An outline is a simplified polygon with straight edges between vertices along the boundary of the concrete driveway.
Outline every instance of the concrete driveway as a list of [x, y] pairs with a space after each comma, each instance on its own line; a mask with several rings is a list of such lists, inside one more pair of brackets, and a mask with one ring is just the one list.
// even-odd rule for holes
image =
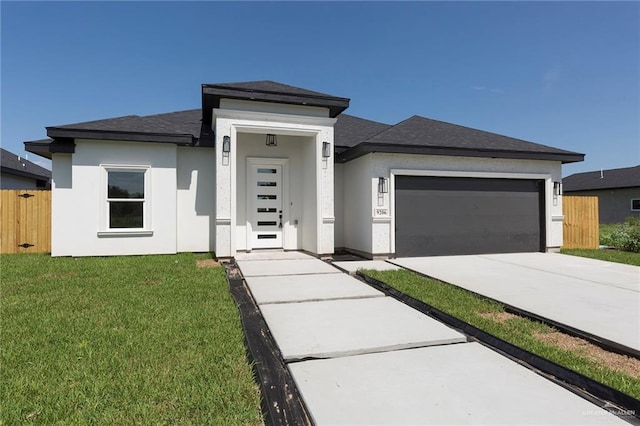
[[557, 322], [614, 342], [640, 352], [640, 267], [553, 253], [516, 253], [506, 254], [404, 258], [390, 260], [395, 264], [455, 285]]
[[[466, 336], [390, 297], [325, 263], [302, 253], [260, 252], [236, 256], [238, 265], [315, 423], [319, 425], [514, 424], [598, 425], [603, 424], [626, 424], [624, 421], [524, 367], [475, 342], [468, 342]], [[388, 269], [388, 263], [357, 264], [362, 267]]]

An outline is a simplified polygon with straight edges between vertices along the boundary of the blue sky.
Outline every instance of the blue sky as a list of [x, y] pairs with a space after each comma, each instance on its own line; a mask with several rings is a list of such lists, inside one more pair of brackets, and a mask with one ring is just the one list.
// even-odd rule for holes
[[139, 2], [1, 2], [1, 135], [3, 148], [23, 155], [23, 141], [46, 138], [45, 127], [132, 114], [145, 115], [200, 107], [200, 84], [268, 79], [352, 99], [349, 114], [392, 124], [416, 114], [587, 154], [585, 162], [564, 166], [563, 175], [583, 171], [631, 166], [640, 164], [640, 4], [636, 2], [301, 2], [297, 3]]

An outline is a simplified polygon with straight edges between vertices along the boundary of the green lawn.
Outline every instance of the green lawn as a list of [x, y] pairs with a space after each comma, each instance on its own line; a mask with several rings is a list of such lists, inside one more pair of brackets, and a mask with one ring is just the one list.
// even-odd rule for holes
[[192, 255], [95, 258], [52, 258], [47, 255], [23, 255], [1, 255], [1, 337], [0, 424], [12, 425], [33, 422], [46, 424], [261, 424], [259, 391], [246, 358], [239, 314], [229, 293], [224, 268], [196, 268], [196, 260], [209, 257]]
[[584, 257], [619, 263], [640, 266], [640, 253], [627, 252], [618, 250], [604, 249], [562, 249], [560, 253], [571, 255]]
[[640, 377], [634, 377], [609, 369], [606, 364], [592, 361], [586, 355], [557, 347], [551, 344], [544, 343], [534, 336], [549, 333], [555, 330], [545, 325], [519, 316], [506, 320], [499, 318], [505, 313], [501, 304], [480, 297], [463, 289], [404, 270], [398, 271], [363, 271], [368, 275], [381, 281], [406, 294], [411, 296], [517, 346], [592, 378], [636, 398], [640, 398]]

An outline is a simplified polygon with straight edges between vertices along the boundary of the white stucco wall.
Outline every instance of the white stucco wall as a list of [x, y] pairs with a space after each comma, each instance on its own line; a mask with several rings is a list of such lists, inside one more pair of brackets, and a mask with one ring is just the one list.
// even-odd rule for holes
[[[553, 182], [561, 180], [561, 162], [549, 161], [422, 155], [372, 153], [347, 163], [344, 171], [345, 189], [344, 197], [345, 203], [345, 247], [376, 256], [384, 256], [395, 251], [393, 209], [394, 175], [407, 174], [490, 177], [538, 179], [545, 180], [545, 190], [546, 242], [548, 250], [562, 246], [562, 197], [553, 197]], [[377, 187], [378, 177], [389, 178], [389, 193], [379, 198]]]
[[[84, 140], [76, 140], [76, 152], [72, 155], [53, 155], [53, 172], [54, 176], [52, 214], [52, 256], [120, 255], [176, 253], [176, 183], [177, 147], [172, 144]], [[102, 165], [148, 167], [149, 187], [150, 193], [146, 195], [149, 212], [149, 230], [152, 235], [110, 235], [107, 229], [106, 204], [106, 182]]]
[[[303, 249], [316, 254], [332, 253], [334, 240], [333, 193], [333, 155], [324, 169], [321, 155], [323, 142], [329, 142], [333, 148], [333, 126], [336, 120], [328, 117], [328, 110], [319, 115], [317, 108], [290, 106], [283, 107], [276, 104], [257, 105], [251, 110], [243, 104], [241, 109], [213, 109], [213, 120], [216, 137], [216, 146], [222, 146], [225, 135], [230, 137], [231, 149], [227, 156], [219, 149], [216, 155], [216, 254], [220, 257], [234, 256], [237, 250], [246, 250], [246, 218], [245, 195], [246, 163], [246, 157], [266, 155], [275, 158], [287, 158], [301, 156], [301, 162], [288, 162], [293, 172], [290, 182], [295, 180], [297, 167], [302, 169], [301, 181], [294, 183], [302, 186], [302, 210], [298, 211], [299, 203], [284, 215], [289, 219], [286, 232], [287, 249]], [[268, 133], [278, 134], [278, 142], [286, 143], [289, 137], [293, 137], [301, 146], [299, 154], [294, 147], [291, 152], [284, 150], [268, 149], [264, 144], [264, 135]], [[220, 106], [239, 106], [230, 101], [223, 101]], [[299, 218], [299, 224], [294, 228], [293, 221]], [[258, 135], [255, 141], [249, 135]], [[251, 148], [252, 154], [244, 148]]]
[[177, 252], [206, 252], [215, 250], [215, 171], [214, 167], [215, 161], [215, 151], [211, 148], [177, 147], [177, 196], [176, 200], [177, 214]]
[[[78, 195], [74, 194], [72, 184], [73, 177], [72, 154], [52, 154], [52, 203], [51, 207], [52, 215], [51, 241], [52, 249], [51, 256], [59, 256], [72, 255], [75, 251], [73, 246], [75, 238], [74, 233], [74, 224], [77, 219], [74, 213], [74, 204]], [[93, 214], [94, 217], [98, 214], [97, 209]]]
[[371, 187], [373, 168], [372, 154], [370, 154], [351, 161], [344, 165], [344, 242], [344, 247], [365, 253], [372, 253], [372, 205], [373, 201]]
[[0, 178], [0, 189], [14, 190], [27, 189], [46, 189], [44, 188], [38, 188], [36, 180], [30, 178], [8, 174], [3, 172]]
[[318, 223], [319, 217], [317, 205], [318, 204], [317, 195], [316, 168], [314, 154], [315, 151], [313, 143], [303, 145], [303, 167], [306, 172], [303, 181], [303, 201], [302, 224], [302, 246], [301, 248], [312, 253], [318, 253], [318, 238], [317, 233], [319, 228]]
[[344, 172], [344, 164], [335, 163], [334, 166], [334, 213], [335, 217], [334, 232], [334, 243], [336, 248], [344, 248]]
[[317, 117], [329, 117], [329, 110], [328, 108], [299, 105], [274, 103], [242, 100], [234, 99], [220, 99], [220, 109], [240, 111], [271, 113], [300, 116]]

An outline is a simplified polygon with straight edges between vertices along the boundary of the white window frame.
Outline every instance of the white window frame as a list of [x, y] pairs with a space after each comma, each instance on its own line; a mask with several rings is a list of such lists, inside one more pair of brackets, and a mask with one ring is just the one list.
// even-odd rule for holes
[[636, 211], [640, 211], [640, 208], [636, 209], [635, 210], [633, 206], [634, 202], [635, 201], [640, 202], [640, 198], [634, 198], [630, 200], [630, 210], [636, 212]]
[[[148, 165], [123, 165], [101, 164], [101, 208], [101, 230], [97, 233], [99, 237], [136, 236], [149, 236], [153, 235], [151, 223], [151, 167]], [[143, 228], [110, 228], [110, 202], [115, 201], [123, 201], [119, 199], [109, 199], [108, 194], [108, 172], [139, 172], [144, 174], [144, 198], [142, 199], [143, 207]], [[139, 202], [138, 198], [135, 202]]]

